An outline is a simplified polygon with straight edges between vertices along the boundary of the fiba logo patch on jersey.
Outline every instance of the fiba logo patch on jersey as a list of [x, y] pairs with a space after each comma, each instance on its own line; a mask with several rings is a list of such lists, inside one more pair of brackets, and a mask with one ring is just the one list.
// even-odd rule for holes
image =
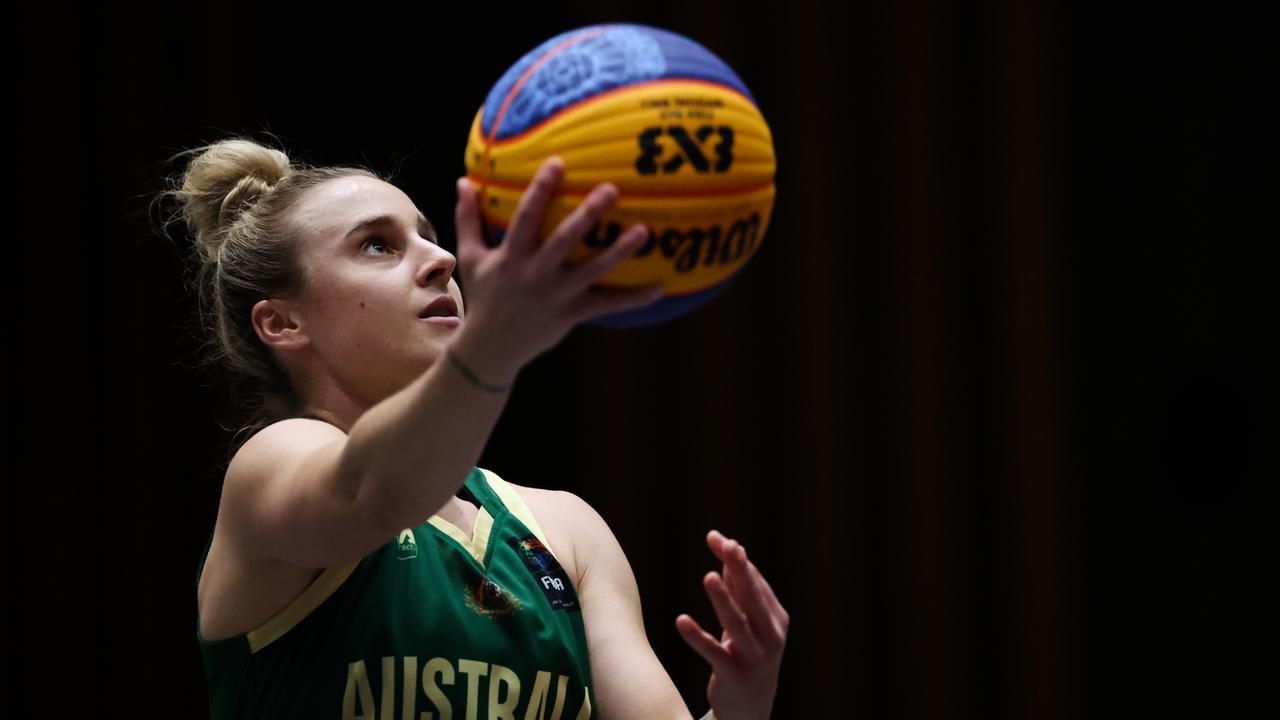
[[399, 534], [397, 542], [397, 558], [401, 560], [412, 559], [418, 557], [418, 551], [415, 537], [412, 529], [407, 528], [402, 530]]
[[507, 542], [521, 559], [527, 569], [534, 577], [553, 609], [568, 611], [580, 611], [577, 599], [566, 573], [546, 546], [534, 534], [520, 538], [512, 537], [507, 538]]

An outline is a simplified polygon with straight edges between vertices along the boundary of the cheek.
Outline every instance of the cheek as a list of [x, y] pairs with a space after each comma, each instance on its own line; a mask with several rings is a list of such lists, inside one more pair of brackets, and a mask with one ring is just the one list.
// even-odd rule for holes
[[450, 292], [458, 307], [458, 314], [460, 318], [465, 318], [465, 307], [464, 300], [458, 285], [451, 280], [450, 283]]
[[322, 321], [325, 339], [331, 346], [344, 348], [348, 351], [357, 351], [375, 345], [385, 345], [386, 341], [388, 318], [380, 316], [373, 301], [353, 294], [332, 297], [327, 301], [326, 314]]
[[392, 319], [376, 316], [371, 307], [363, 308], [358, 307], [333, 323], [328, 329], [331, 334], [327, 339], [340, 355], [356, 366], [377, 366], [383, 364], [388, 355], [400, 352], [409, 334], [405, 323], [396, 324]]

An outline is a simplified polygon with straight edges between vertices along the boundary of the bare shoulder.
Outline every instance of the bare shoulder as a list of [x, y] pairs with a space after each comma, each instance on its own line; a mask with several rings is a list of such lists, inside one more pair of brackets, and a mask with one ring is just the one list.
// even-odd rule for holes
[[545, 533], [554, 553], [564, 566], [575, 586], [580, 584], [581, 574], [584, 567], [582, 549], [592, 547], [595, 543], [588, 538], [595, 536], [592, 528], [604, 522], [587, 502], [572, 492], [524, 486], [504, 479], [505, 482], [514, 489], [527, 506]]
[[347, 436], [339, 429], [323, 421], [304, 418], [287, 418], [263, 427], [243, 442], [233, 455], [225, 471], [219, 516], [219, 520], [233, 520], [236, 511], [242, 510], [242, 495], [251, 496], [263, 489], [262, 477], [278, 474], [281, 468], [301, 459], [317, 448], [343, 440]]
[[544, 508], [550, 512], [560, 512], [571, 511], [572, 498], [577, 497], [566, 491], [524, 486], [504, 478], [505, 483], [514, 489], [531, 509], [535, 509], [535, 504], [540, 508]]
[[523, 486], [510, 481], [506, 481], [521, 497], [541, 524], [545, 524], [544, 517], [551, 521], [571, 527], [577, 522], [586, 521], [598, 521], [599, 515], [587, 502], [574, 493], [567, 491]]
[[233, 456], [227, 471], [232, 471], [239, 465], [259, 462], [264, 450], [278, 444], [292, 446], [301, 443], [307, 445], [319, 445], [347, 437], [342, 430], [329, 423], [317, 419], [296, 417], [278, 420], [262, 428], [246, 439]]
[[214, 531], [198, 583], [197, 598], [201, 632], [206, 640], [221, 640], [259, 626], [282, 609], [322, 572], [262, 553], [250, 525], [251, 508], [262, 505], [261, 478], [280, 466], [283, 454], [307, 452], [346, 436], [338, 428], [318, 420], [291, 418], [276, 422], [256, 432], [237, 449], [226, 469]]

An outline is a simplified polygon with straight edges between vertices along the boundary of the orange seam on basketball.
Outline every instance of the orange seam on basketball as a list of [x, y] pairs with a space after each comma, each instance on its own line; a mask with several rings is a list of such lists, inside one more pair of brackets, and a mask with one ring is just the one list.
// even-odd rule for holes
[[[610, 284], [599, 281], [592, 283], [595, 287], [612, 290], [620, 290], [625, 291], [638, 289], [643, 286], [619, 285]], [[690, 295], [704, 291], [709, 288], [704, 288], [682, 291], [676, 291], [672, 290], [664, 292], [663, 299], [668, 299]]]
[[[532, 73], [553, 56], [566, 48], [583, 40], [608, 31], [609, 27], [595, 31], [586, 32], [567, 40], [551, 50], [531, 66], [508, 93], [495, 117], [488, 141], [485, 146], [482, 164], [482, 171], [487, 175], [491, 152], [496, 136], [506, 112], [515, 95]], [[481, 189], [481, 207], [488, 206], [487, 183]]]
[[[774, 186], [774, 181], [728, 188], [691, 189], [679, 191], [660, 191], [631, 189], [620, 187], [620, 191], [628, 198], [677, 198], [704, 197], [720, 197], [738, 195], [746, 195], [764, 190]], [[474, 176], [475, 180], [487, 183], [488, 186], [516, 192], [523, 192], [528, 185], [511, 183]], [[561, 186], [557, 191], [558, 195], [581, 196], [588, 195], [595, 186], [584, 188]], [[614, 181], [614, 185], [620, 185], [619, 181]]]
[[513, 84], [496, 115], [490, 133], [489, 141], [491, 146], [495, 141], [496, 136], [510, 104], [528, 79], [544, 64], [557, 54], [570, 47], [592, 37], [608, 32], [611, 28], [604, 28], [582, 33], [566, 40], [550, 50], [540, 58]]

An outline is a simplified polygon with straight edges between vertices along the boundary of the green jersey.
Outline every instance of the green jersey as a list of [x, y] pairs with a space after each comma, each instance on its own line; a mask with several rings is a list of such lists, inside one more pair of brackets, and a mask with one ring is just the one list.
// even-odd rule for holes
[[[436, 515], [414, 528], [408, 528], [352, 565], [325, 569], [294, 601], [256, 630], [226, 639], [209, 642], [201, 636], [197, 611], [197, 640], [203, 655], [213, 720], [260, 718], [359, 720], [587, 720], [592, 717], [593, 698], [585, 633], [577, 593], [527, 506], [512, 487], [491, 471], [474, 467], [463, 485], [480, 504], [471, 537]], [[197, 567], [197, 584], [212, 540], [212, 534]]]

